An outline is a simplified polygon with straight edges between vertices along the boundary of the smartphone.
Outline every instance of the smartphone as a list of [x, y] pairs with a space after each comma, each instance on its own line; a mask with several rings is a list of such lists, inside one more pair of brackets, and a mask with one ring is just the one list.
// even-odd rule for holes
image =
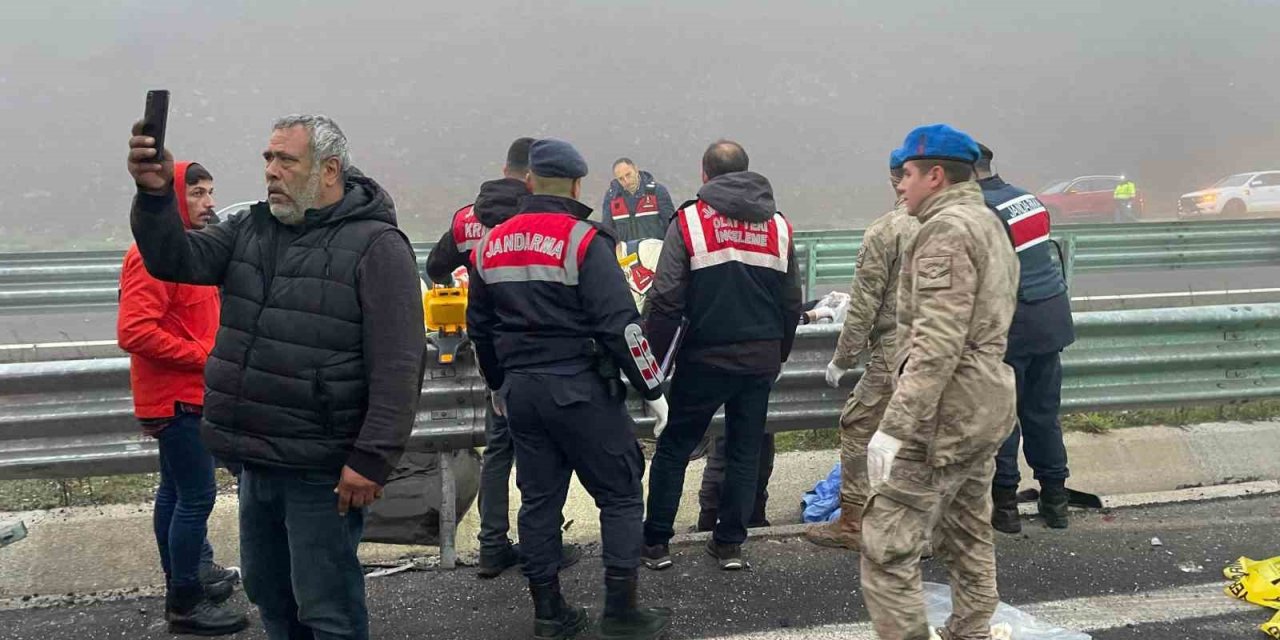
[[163, 161], [164, 147], [170, 92], [166, 90], [151, 90], [147, 92], [145, 110], [142, 129], [143, 135], [154, 138], [156, 151], [155, 162], [159, 163]]

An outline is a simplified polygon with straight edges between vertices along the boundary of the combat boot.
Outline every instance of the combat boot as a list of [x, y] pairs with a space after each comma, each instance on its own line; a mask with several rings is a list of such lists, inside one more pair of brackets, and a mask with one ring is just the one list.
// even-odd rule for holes
[[849, 550], [860, 551], [861, 537], [861, 528], [858, 516], [861, 510], [849, 505], [842, 505], [840, 516], [835, 520], [827, 523], [817, 524], [810, 527], [805, 531], [804, 538], [809, 542], [822, 547], [851, 549]]
[[546, 584], [530, 584], [530, 592], [533, 598], [535, 607], [535, 621], [534, 638], [541, 640], [562, 640], [572, 638], [587, 627], [590, 623], [590, 618], [585, 608], [571, 606], [564, 599], [561, 593], [558, 578]]
[[666, 608], [652, 608], [638, 609], [637, 604], [637, 594], [638, 580], [636, 570], [606, 569], [606, 583], [605, 610], [601, 620], [598, 636], [601, 640], [656, 640], [664, 635], [671, 616], [671, 610]]
[[1038, 501], [1039, 512], [1045, 523], [1049, 528], [1060, 529], [1068, 528], [1068, 516], [1069, 494], [1063, 485], [1042, 485]]
[[1016, 487], [1010, 488], [997, 486], [993, 486], [992, 491], [993, 508], [991, 523], [994, 530], [1009, 534], [1021, 533], [1022, 527], [1018, 511], [1017, 491]]
[[249, 626], [249, 621], [246, 615], [238, 612], [224, 603], [216, 603], [208, 598], [202, 585], [197, 584], [185, 587], [173, 587], [166, 591], [165, 617], [168, 623], [168, 633], [180, 635], [215, 636], [230, 635], [240, 632]]

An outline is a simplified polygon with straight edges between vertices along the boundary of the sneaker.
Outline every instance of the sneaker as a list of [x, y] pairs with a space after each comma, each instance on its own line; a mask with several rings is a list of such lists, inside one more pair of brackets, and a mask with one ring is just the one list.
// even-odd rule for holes
[[171, 589], [166, 595], [166, 606], [165, 617], [168, 624], [167, 629], [170, 634], [181, 635], [214, 636], [232, 635], [246, 629], [249, 625], [248, 616], [233, 609], [225, 603], [216, 603], [209, 599], [200, 585], [189, 589]]
[[226, 601], [234, 594], [235, 586], [241, 582], [240, 568], [236, 567], [225, 568], [214, 562], [206, 565], [202, 565], [199, 572], [201, 583], [205, 590], [206, 595], [213, 603], [221, 603]]
[[652, 545], [643, 545], [642, 548], [641, 558], [645, 566], [650, 569], [658, 571], [667, 569], [673, 565], [668, 544], [664, 543]]
[[510, 568], [519, 565], [522, 561], [518, 546], [513, 544], [497, 552], [481, 552], [477, 573], [477, 577], [481, 579], [494, 579]]
[[706, 549], [707, 553], [718, 560], [719, 566], [722, 570], [729, 571], [738, 571], [747, 567], [747, 563], [743, 559], [741, 555], [741, 545], [735, 544], [722, 544], [718, 543], [713, 540], [709, 540]]

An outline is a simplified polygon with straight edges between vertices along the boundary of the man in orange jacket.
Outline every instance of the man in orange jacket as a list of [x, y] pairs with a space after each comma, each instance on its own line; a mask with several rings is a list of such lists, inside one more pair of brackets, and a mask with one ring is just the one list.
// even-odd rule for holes
[[[147, 272], [136, 244], [126, 253], [121, 276], [117, 333], [119, 346], [131, 355], [130, 370], [135, 412], [144, 432], [158, 441], [161, 469], [154, 510], [154, 528], [166, 582], [166, 616], [171, 634], [228, 635], [246, 628], [248, 618], [225, 604], [239, 579], [239, 572], [213, 564], [213, 551], [207, 540], [207, 522], [216, 498], [214, 460], [200, 440], [199, 427], [204, 395], [204, 367], [219, 325], [220, 299], [217, 287], [177, 284], [160, 281]], [[215, 220], [212, 175], [198, 163], [180, 162], [175, 165], [174, 187], [181, 216], [187, 228], [200, 229]]]

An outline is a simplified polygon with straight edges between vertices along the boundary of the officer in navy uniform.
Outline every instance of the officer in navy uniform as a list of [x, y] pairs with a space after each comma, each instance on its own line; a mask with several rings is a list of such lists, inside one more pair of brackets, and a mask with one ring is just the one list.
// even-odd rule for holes
[[672, 566], [669, 548], [689, 457], [704, 436], [716, 411], [724, 406], [727, 470], [720, 488], [715, 529], [706, 549], [725, 571], [746, 568], [740, 547], [747, 537], [747, 526], [755, 501], [760, 456], [770, 393], [790, 352], [801, 313], [802, 299], [789, 222], [777, 211], [770, 182], [764, 176], [748, 170], [748, 156], [739, 144], [723, 139], [709, 146], [703, 157], [703, 185], [696, 200], [681, 206], [667, 233], [654, 284], [646, 298], [645, 317], [659, 359], [666, 360], [677, 332], [687, 318], [687, 333], [676, 353], [671, 392], [673, 422], [659, 437], [651, 471], [643, 559], [647, 567], [658, 571]]
[[1026, 459], [1040, 485], [1039, 512], [1050, 528], [1068, 527], [1068, 493], [1064, 484], [1069, 475], [1067, 456], [1059, 421], [1062, 375], [1060, 352], [1075, 341], [1069, 296], [1061, 267], [1052, 258], [1049, 236], [1051, 222], [1047, 210], [1033, 194], [1004, 182], [992, 169], [993, 151], [980, 144], [981, 157], [976, 167], [985, 203], [1005, 221], [1019, 257], [1021, 270], [1016, 311], [1011, 325], [1005, 362], [1015, 370], [1018, 425], [998, 453], [993, 485], [992, 528], [1009, 534], [1022, 531], [1017, 508], [1017, 490], [1020, 480], [1018, 457], [1020, 434]]
[[[471, 270], [471, 252], [486, 232], [516, 214], [523, 199], [528, 195], [529, 149], [535, 139], [522, 136], [510, 144], [503, 170], [503, 178], [484, 182], [474, 202], [455, 212], [450, 227], [432, 249], [426, 262], [426, 272], [429, 279], [438, 284], [453, 284], [453, 273], [460, 267]], [[514, 459], [514, 450], [506, 418], [495, 413], [490, 404], [485, 415], [486, 437], [480, 481], [478, 504], [480, 517], [478, 578], [494, 578], [521, 562], [520, 548], [509, 540], [509, 482]], [[566, 544], [562, 551], [561, 570], [569, 567], [581, 560], [582, 552], [577, 545]]]
[[662, 376], [639, 324], [639, 314], [615, 255], [615, 241], [604, 229], [586, 219], [593, 210], [577, 200], [588, 165], [575, 148], [563, 141], [545, 138], [530, 146], [531, 195], [525, 198], [517, 214], [488, 233], [474, 251], [467, 324], [485, 381], [495, 392], [494, 409], [508, 418], [516, 449], [517, 483], [523, 496], [518, 522], [526, 576], [535, 603], [535, 638], [570, 638], [590, 624], [585, 609], [568, 605], [560, 593], [558, 574], [561, 552], [562, 513], [571, 474], [575, 472], [600, 509], [606, 596], [599, 634], [601, 638], [644, 639], [660, 637], [670, 618], [668, 609], [638, 609], [635, 601], [641, 544], [643, 459], [625, 403], [624, 375], [656, 415], [659, 430], [666, 424], [667, 405], [661, 389]]

